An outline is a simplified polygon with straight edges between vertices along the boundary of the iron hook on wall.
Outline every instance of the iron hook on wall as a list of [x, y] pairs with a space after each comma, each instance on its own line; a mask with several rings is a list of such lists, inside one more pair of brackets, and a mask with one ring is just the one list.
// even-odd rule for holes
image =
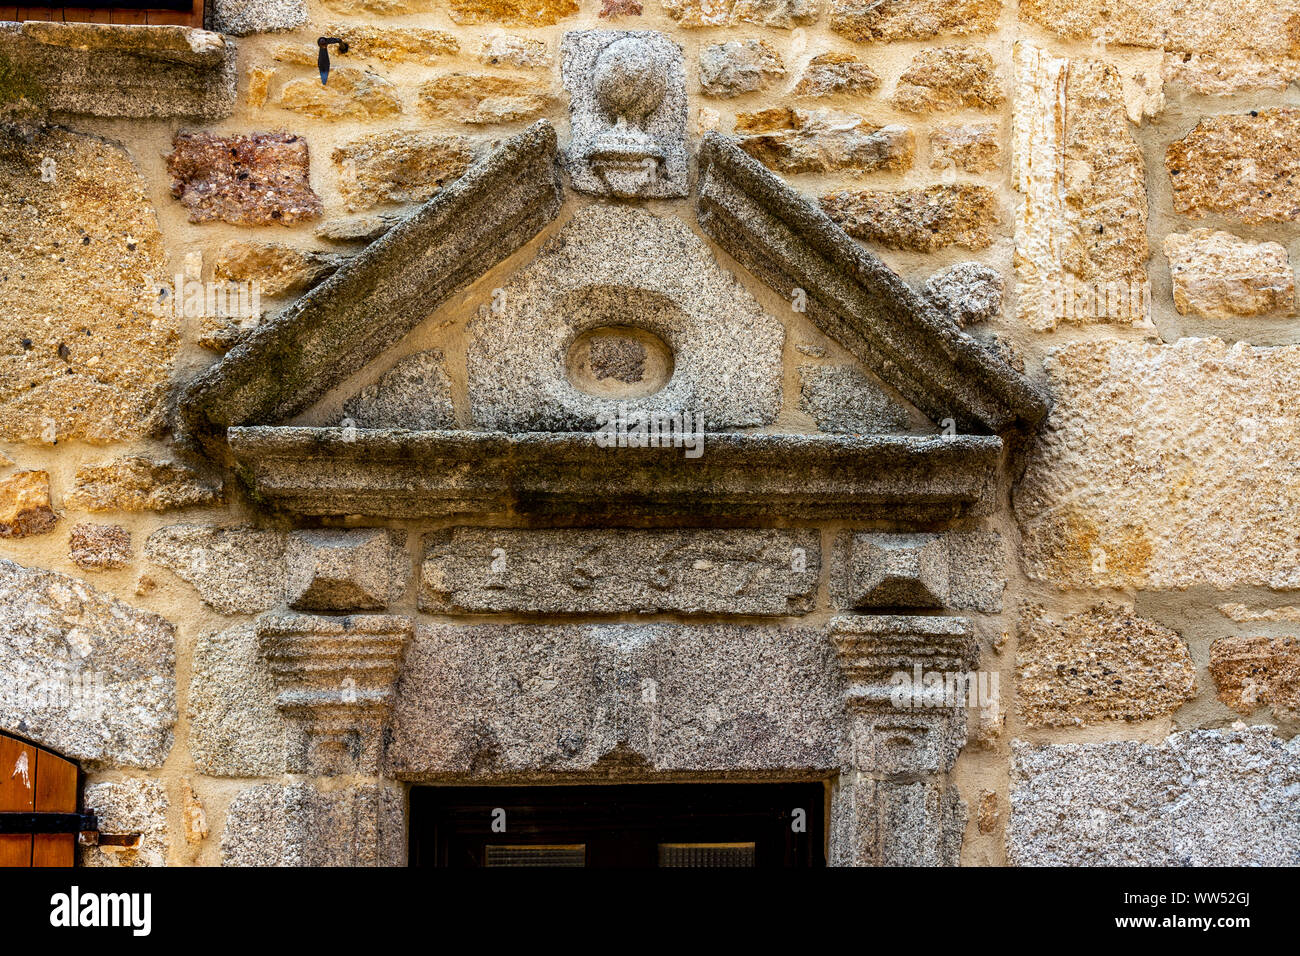
[[338, 53], [343, 54], [348, 52], [349, 46], [347, 42], [339, 38], [333, 37], [321, 37], [317, 40], [319, 49], [318, 58], [318, 64], [322, 85], [326, 85], [330, 69], [330, 61], [328, 47], [332, 44], [338, 44]]

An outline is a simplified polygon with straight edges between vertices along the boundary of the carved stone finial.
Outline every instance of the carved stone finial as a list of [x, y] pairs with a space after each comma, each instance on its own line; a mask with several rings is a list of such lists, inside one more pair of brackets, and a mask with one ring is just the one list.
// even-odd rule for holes
[[345, 773], [377, 774], [380, 768], [380, 737], [392, 705], [393, 691], [405, 645], [414, 628], [408, 618], [386, 615], [327, 617], [307, 615], [270, 615], [256, 621], [258, 641], [278, 690], [277, 706], [289, 721], [293, 738], [288, 749], [287, 772], [327, 775]]
[[670, 197], [687, 195], [685, 136], [686, 111], [685, 76], [681, 50], [662, 34], [646, 31], [577, 31], [566, 34], [562, 47], [564, 84], [571, 94], [572, 141], [565, 160], [575, 188], [581, 191], [623, 197]]

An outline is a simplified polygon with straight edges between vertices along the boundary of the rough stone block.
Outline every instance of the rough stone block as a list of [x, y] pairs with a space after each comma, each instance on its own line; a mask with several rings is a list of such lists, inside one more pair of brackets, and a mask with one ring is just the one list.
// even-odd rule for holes
[[1172, 182], [1175, 211], [1196, 220], [1214, 214], [1227, 216], [1252, 225], [1269, 222], [1292, 222], [1300, 220], [1300, 184], [1293, 172], [1300, 161], [1300, 109], [1280, 108], [1244, 114], [1204, 117], [1186, 137], [1171, 144], [1166, 151], [1166, 165]]
[[21, 471], [0, 479], [0, 538], [19, 538], [43, 534], [53, 529], [59, 517], [51, 505], [49, 474], [43, 471]]
[[306, 530], [290, 532], [286, 557], [289, 606], [301, 610], [354, 611], [383, 609], [403, 594], [409, 562], [405, 550], [405, 532], [379, 529]]
[[1294, 720], [1300, 717], [1300, 640], [1294, 637], [1232, 637], [1219, 638], [1211, 644], [1209, 669], [1216, 685], [1219, 701], [1247, 716], [1262, 705], [1270, 706], [1275, 716], [1284, 720]]
[[1002, 153], [998, 125], [994, 123], [966, 123], [933, 127], [929, 135], [930, 157], [930, 167], [934, 169], [949, 169], [973, 173], [991, 172], [1002, 166]]
[[173, 180], [172, 193], [186, 206], [191, 223], [222, 221], [238, 225], [252, 226], [279, 223], [286, 225], [320, 216], [323, 204], [310, 186], [308, 145], [300, 136], [284, 133], [257, 133], [235, 136], [219, 136], [209, 133], [177, 133], [172, 151], [167, 157], [167, 169]]
[[459, 25], [470, 25], [488, 23], [509, 26], [525, 26], [536, 27], [553, 25], [561, 20], [579, 12], [579, 0], [450, 0], [449, 12], [452, 20]]
[[[611, 424], [619, 412], [668, 416], [685, 412], [712, 430], [765, 424], [774, 420], [780, 405], [780, 357], [785, 331], [731, 275], [721, 270], [708, 246], [679, 221], [624, 207], [594, 206], [580, 210], [469, 324], [467, 358], [471, 415], [475, 428], [509, 431], [592, 431]], [[605, 330], [604, 351], [624, 350], [635, 360], [623, 371], [577, 353], [575, 346]]]
[[1171, 714], [1196, 695], [1195, 667], [1184, 639], [1177, 632], [1116, 606], [1101, 605], [1056, 622], [1039, 613], [1022, 621], [1017, 648], [1017, 704], [1021, 720], [1028, 726], [1086, 726], [1106, 720], [1143, 720]]
[[912, 431], [912, 422], [907, 409], [894, 398], [875, 380], [853, 366], [801, 365], [798, 369], [800, 385], [799, 401], [801, 410], [810, 416], [821, 431], [844, 434], [899, 433]]
[[286, 592], [285, 552], [287, 540], [285, 532], [250, 528], [218, 528], [193, 525], [174, 525], [156, 530], [146, 538], [144, 552], [146, 559], [171, 570], [196, 588], [206, 604], [223, 613], [257, 613], [281, 603]]
[[1300, 545], [1278, 509], [1295, 498], [1292, 465], [1296, 458], [1296, 428], [1285, 406], [1300, 387], [1300, 347], [1261, 348], [1209, 339], [1184, 339], [1172, 345], [1108, 342], [1072, 344], [1055, 351], [1045, 363], [1056, 401], [1012, 501], [1022, 530], [1025, 573], [1063, 588], [1179, 589], [1199, 585], [1223, 589], [1245, 586], [1300, 588]]
[[286, 753], [285, 743], [286, 725], [276, 705], [276, 689], [262, 661], [254, 624], [241, 624], [220, 632], [202, 635], [194, 651], [188, 699], [189, 715], [189, 749], [197, 771], [206, 775], [226, 777], [268, 777], [284, 773]]
[[852, 40], [863, 42], [882, 40], [921, 40], [943, 35], [962, 35], [988, 33], [995, 29], [1002, 7], [1002, 0], [880, 0], [833, 0], [831, 7], [830, 29]]
[[997, 532], [901, 533], [845, 532], [837, 536], [832, 567], [831, 592], [833, 605], [842, 608], [909, 607], [939, 607], [995, 613], [1002, 610], [1002, 594], [1007, 581], [1001, 536]]
[[212, 13], [212, 27], [218, 32], [234, 36], [246, 36], [254, 34], [293, 30], [307, 22], [306, 0], [213, 0]]
[[809, 62], [793, 91], [794, 96], [820, 97], [841, 94], [868, 94], [876, 91], [880, 83], [878, 75], [866, 64], [859, 61], [854, 55], [831, 50], [813, 57]]
[[477, 57], [480, 63], [491, 66], [506, 66], [518, 68], [550, 68], [553, 58], [549, 46], [544, 40], [496, 31], [483, 37], [480, 42]]
[[304, 782], [290, 785], [268, 784], [244, 789], [233, 800], [227, 812], [225, 828], [221, 838], [222, 861], [225, 866], [398, 866], [405, 865], [404, 796], [400, 788], [378, 784], [365, 784], [324, 792]]
[[140, 439], [157, 425], [178, 345], [178, 319], [168, 311], [160, 311], [153, 281], [165, 279], [169, 269], [146, 183], [124, 149], [106, 140], [53, 128], [31, 137], [5, 136], [0, 142], [0, 210], [9, 240], [0, 246], [0, 327], [0, 438], [11, 441], [51, 443], [69, 438], [105, 443]]
[[725, 98], [766, 89], [786, 75], [785, 67], [778, 52], [761, 39], [746, 39], [711, 45], [700, 51], [699, 66], [700, 81], [706, 95]]
[[301, 249], [279, 243], [252, 242], [237, 240], [225, 244], [219, 249], [213, 267], [213, 280], [255, 284], [261, 296], [270, 297], [299, 293], [327, 278], [346, 260], [344, 256]]
[[517, 624], [457, 626], [427, 623], [418, 628], [399, 681], [388, 758], [389, 772], [404, 778], [434, 780], [464, 774], [622, 773], [628, 779], [679, 769], [693, 772], [826, 769], [843, 766], [841, 685], [832, 647], [820, 628], [615, 623], [596, 625]]
[[663, 10], [683, 28], [721, 27], [749, 23], [772, 28], [787, 29], [814, 22], [820, 14], [822, 6], [821, 0], [663, 0]]
[[167, 821], [169, 803], [164, 785], [160, 780], [141, 778], [128, 778], [121, 780], [88, 784], [84, 789], [83, 804], [86, 811], [96, 813], [100, 833], [139, 836], [132, 846], [88, 846], [79, 849], [81, 865], [93, 867], [158, 867], [166, 865], [170, 842]]
[[1055, 745], [1012, 744], [1011, 812], [1006, 838], [1008, 858], [1013, 865], [1064, 866], [1294, 866], [1300, 864], [1300, 819], [1295, 812], [1295, 792], [1300, 786], [1300, 737], [1285, 743], [1263, 727], [1226, 730], [1199, 730], [1173, 734], [1157, 747], [1135, 741]]
[[854, 775], [854, 780], [842, 784], [836, 801], [850, 832], [849, 838], [843, 842], [844, 857], [834, 862], [852, 866], [958, 866], [968, 810], [955, 789], [934, 781], [898, 782], [871, 779], [863, 775]]
[[915, 136], [907, 127], [895, 124], [881, 127], [867, 122], [858, 115], [827, 110], [798, 110], [779, 107], [758, 113], [738, 115], [736, 127], [740, 147], [770, 168], [782, 173], [830, 172], [848, 169], [863, 171], [902, 171], [911, 167], [915, 153]]
[[820, 537], [813, 531], [737, 530], [511, 530], [461, 527], [428, 536], [421, 575], [420, 609], [435, 613], [510, 612], [544, 614], [686, 613], [691, 614], [758, 615], [804, 614], [812, 609], [820, 568]]
[[126, 566], [133, 557], [130, 532], [120, 526], [82, 523], [72, 526], [69, 542], [69, 560], [85, 571], [97, 571], [119, 569]]
[[423, 28], [403, 28], [386, 25], [381, 27], [350, 24], [332, 24], [324, 29], [326, 35], [345, 38], [349, 47], [347, 53], [339, 53], [339, 60], [344, 63], [351, 59], [369, 59], [387, 63], [416, 63], [428, 66], [434, 65], [446, 57], [458, 53], [460, 48], [459, 41], [455, 35], [446, 31]]
[[960, 109], [994, 109], [1005, 100], [990, 52], [972, 47], [941, 47], [924, 50], [917, 54], [901, 76], [889, 102], [896, 108], [905, 112], [918, 113], [949, 111]]
[[925, 282], [924, 291], [928, 298], [954, 319], [960, 328], [994, 318], [1000, 314], [1005, 284], [1001, 275], [995, 270], [978, 262], [963, 262], [934, 274]]
[[174, 637], [172, 625], [160, 616], [136, 610], [77, 579], [49, 571], [30, 569], [0, 558], [0, 701], [0, 730], [15, 733], [82, 763], [102, 767], [160, 767], [171, 748], [176, 712]]
[[79, 465], [76, 471], [74, 485], [66, 500], [67, 506], [95, 512], [108, 511], [162, 511], [191, 507], [219, 506], [223, 499], [221, 481], [207, 478], [184, 464], [150, 459], [142, 456], [127, 456], [101, 464]]
[[1169, 260], [1175, 306], [1180, 314], [1212, 318], [1224, 318], [1295, 314], [1295, 279], [1285, 247], [1275, 242], [1255, 243], [1243, 240], [1227, 232], [1202, 229], [1185, 234], [1173, 232], [1165, 238], [1163, 248]]
[[331, 70], [328, 83], [321, 84], [318, 77], [305, 77], [289, 81], [282, 89], [277, 105], [281, 108], [323, 120], [336, 121], [369, 121], [391, 117], [403, 112], [402, 100], [397, 86], [375, 73], [351, 67], [337, 67]]
[[987, 186], [959, 183], [900, 190], [851, 190], [832, 193], [820, 198], [822, 209], [852, 236], [893, 248], [919, 252], [931, 252], [952, 246], [976, 249], [986, 248], [992, 241], [990, 229], [997, 221], [997, 203], [993, 191]]
[[1146, 278], [1148, 209], [1144, 160], [1125, 111], [1121, 78], [1116, 68], [1105, 63], [1052, 57], [1024, 42], [1015, 46], [1016, 111], [1013, 138], [1016, 188], [1024, 195], [1015, 224], [1019, 318], [1032, 329], [1047, 332], [1061, 323], [1117, 322], [1149, 325], [1150, 298]]
[[423, 203], [460, 177], [473, 161], [474, 155], [468, 139], [462, 136], [416, 131], [391, 131], [357, 139], [333, 150], [331, 158], [338, 171], [340, 192], [350, 212], [383, 203]]
[[419, 109], [426, 118], [444, 119], [467, 124], [485, 124], [504, 123], [536, 118], [549, 110], [554, 100], [548, 80], [529, 76], [505, 76], [488, 73], [452, 73], [424, 82], [419, 89]]

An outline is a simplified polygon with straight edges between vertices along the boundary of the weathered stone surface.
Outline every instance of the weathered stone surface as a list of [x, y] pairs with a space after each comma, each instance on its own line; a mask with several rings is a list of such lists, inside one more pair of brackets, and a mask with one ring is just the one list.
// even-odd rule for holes
[[993, 109], [1005, 100], [990, 52], [972, 47], [938, 47], [924, 50], [917, 54], [900, 77], [890, 102], [896, 109], [914, 113], [948, 111], [959, 109]]
[[73, 488], [66, 498], [67, 506], [92, 511], [163, 511], [181, 508], [210, 506], [222, 503], [222, 486], [218, 480], [209, 479], [182, 463], [155, 460], [142, 456], [126, 456], [101, 464], [78, 465]]
[[997, 271], [978, 262], [963, 262], [934, 274], [926, 281], [924, 292], [929, 299], [954, 319], [959, 327], [964, 327], [991, 319], [999, 315], [1001, 311], [1005, 282]]
[[331, 70], [328, 84], [321, 84], [318, 77], [296, 79], [286, 83], [281, 91], [278, 104], [281, 108], [297, 112], [320, 119], [335, 121], [344, 120], [370, 121], [400, 114], [403, 110], [401, 98], [395, 85], [377, 74], [351, 67], [337, 67]]
[[812, 57], [793, 91], [794, 96], [820, 97], [841, 94], [865, 94], [873, 92], [879, 87], [880, 79], [868, 65], [861, 62], [853, 55], [836, 51], [831, 51]]
[[667, 198], [688, 194], [685, 130], [687, 114], [684, 58], [679, 46], [663, 34], [644, 31], [589, 30], [566, 33], [561, 47], [563, 84], [570, 95], [571, 144], [564, 154], [574, 188], [584, 192], [621, 197]]
[[101, 834], [139, 835], [139, 843], [131, 847], [93, 846], [80, 848], [81, 865], [95, 867], [157, 867], [166, 865], [170, 843], [167, 824], [168, 802], [165, 785], [159, 780], [143, 778], [129, 778], [121, 780], [93, 783], [85, 786], [83, 804], [86, 811], [95, 813]]
[[299, 610], [342, 611], [382, 610], [402, 595], [410, 563], [405, 548], [405, 532], [381, 529], [321, 530], [294, 531], [290, 534], [286, 556], [289, 606]]
[[1169, 60], [1185, 66], [1184, 76], [1203, 92], [1235, 92], [1247, 89], [1283, 89], [1300, 71], [1300, 54], [1294, 34], [1295, 16], [1300, 9], [1294, 0], [1205, 0], [1191, 5], [1175, 0], [1153, 0], [1141, 4], [1119, 0], [1026, 0], [1019, 5], [1019, 16], [1063, 38], [1170, 51]]
[[846, 839], [838, 841], [844, 856], [835, 862], [840, 865], [905, 867], [910, 866], [955, 866], [959, 862], [967, 811], [955, 787], [944, 787], [936, 781], [899, 782], [872, 779], [855, 773], [841, 788], [838, 806], [847, 831]]
[[378, 784], [366, 784], [323, 792], [305, 782], [288, 785], [268, 784], [245, 789], [236, 796], [228, 809], [220, 846], [224, 866], [400, 866], [405, 863], [404, 796], [399, 788]]
[[1043, 395], [993, 351], [973, 341], [873, 255], [844, 235], [831, 219], [734, 144], [715, 134], [708, 134], [701, 150], [696, 218], [702, 230], [779, 295], [803, 306], [810, 321], [935, 421], [950, 418], [964, 429], [1001, 431], [1017, 418], [1036, 423], [1046, 410]]
[[456, 516], [464, 520], [521, 514], [626, 520], [638, 516], [701, 516], [768, 519], [772, 516], [880, 518], [927, 521], [988, 513], [992, 506], [993, 478], [1003, 446], [999, 437], [969, 435], [931, 436], [709, 433], [704, 456], [686, 459], [681, 448], [661, 444], [644, 447], [602, 446], [596, 433], [549, 433], [515, 435], [463, 431], [425, 432], [289, 427], [241, 427], [227, 433], [231, 451], [264, 501], [300, 514], [389, 517]]
[[362, 215], [331, 220], [318, 226], [315, 231], [316, 237], [327, 241], [344, 243], [371, 242], [383, 236], [399, 222], [401, 217], [396, 215]]
[[663, 0], [663, 10], [684, 28], [733, 26], [742, 23], [750, 23], [762, 26], [786, 29], [809, 24], [816, 20], [822, 9], [821, 0]]
[[86, 571], [97, 571], [119, 569], [126, 566], [133, 557], [130, 532], [120, 526], [81, 523], [73, 526], [69, 541], [69, 559], [80, 568]]
[[560, 201], [554, 129], [543, 120], [499, 146], [452, 184], [345, 265], [335, 276], [255, 331], [245, 345], [190, 382], [180, 400], [181, 413], [192, 432], [206, 439], [236, 423], [283, 420], [309, 406], [321, 395], [372, 360], [422, 321], [445, 299], [510, 254], [556, 215]]
[[219, 249], [213, 267], [213, 279], [241, 283], [256, 283], [261, 296], [272, 297], [300, 292], [316, 284], [334, 272], [346, 260], [343, 256], [300, 249], [280, 243], [235, 240], [225, 244]]
[[482, 73], [452, 73], [423, 83], [419, 89], [419, 107], [424, 117], [447, 119], [469, 124], [502, 123], [534, 118], [547, 111], [553, 103], [553, 96], [546, 81], [540, 81], [531, 77], [519, 77]]
[[952, 169], [975, 173], [987, 172], [999, 168], [1002, 162], [1002, 151], [997, 123], [969, 123], [933, 127], [929, 134], [930, 166], [935, 169]]
[[786, 72], [779, 53], [765, 42], [757, 39], [732, 40], [719, 44], [713, 44], [701, 50], [699, 60], [700, 81], [705, 93], [710, 96], [726, 98], [769, 88], [776, 80], [783, 78]]
[[344, 414], [357, 426], [363, 428], [400, 428], [434, 430], [454, 427], [455, 420], [451, 394], [451, 383], [446, 373], [443, 352], [435, 349], [417, 353], [400, 360], [374, 383], [366, 386], [344, 403]]
[[604, 19], [612, 19], [622, 16], [641, 16], [643, 12], [642, 4], [637, 0], [602, 0], [602, 5], [597, 17]]
[[1175, 211], [1197, 220], [1213, 213], [1228, 216], [1250, 224], [1300, 221], [1300, 178], [1294, 174], [1300, 159], [1300, 109], [1282, 108], [1247, 114], [1204, 117], [1186, 137], [1171, 144], [1166, 151], [1166, 165], [1172, 182]]
[[209, 834], [206, 815], [202, 802], [193, 788], [191, 780], [187, 777], [181, 781], [182, 801], [181, 811], [185, 832], [186, 843], [193, 845], [201, 843]]
[[215, 528], [192, 525], [173, 525], [155, 531], [146, 539], [144, 553], [147, 559], [171, 570], [198, 590], [205, 603], [223, 613], [256, 613], [277, 605], [283, 600], [286, 589], [284, 557], [287, 540], [284, 532], [242, 528]]
[[48, 533], [58, 521], [58, 516], [51, 505], [49, 476], [47, 472], [30, 470], [14, 473], [0, 480], [0, 538], [19, 538]]
[[469, 141], [463, 136], [432, 133], [423, 131], [393, 131], [361, 138], [333, 150], [331, 158], [338, 171], [340, 192], [350, 212], [382, 203], [423, 203], [463, 174], [473, 162], [474, 154]]
[[1238, 623], [1250, 623], [1264, 621], [1275, 621], [1300, 622], [1300, 607], [1293, 605], [1285, 605], [1273, 608], [1251, 608], [1241, 603], [1231, 602], [1218, 605], [1218, 610], [1225, 616]]
[[1036, 331], [1052, 330], [1060, 323], [1120, 322], [1150, 324], [1146, 273], [1148, 213], [1144, 162], [1125, 113], [1121, 80], [1113, 65], [1051, 57], [1023, 42], [1016, 45], [1015, 182], [1024, 199], [1015, 226], [1019, 319]]
[[236, 90], [235, 45], [217, 33], [187, 27], [159, 25], [145, 27], [88, 23], [27, 21], [0, 25], [0, 56], [9, 67], [24, 78], [22, 91], [35, 106], [53, 111], [104, 117], [152, 118], [189, 117], [218, 120], [233, 111]]
[[306, 141], [299, 136], [282, 133], [256, 133], [238, 136], [218, 136], [208, 133], [179, 133], [174, 140], [172, 153], [167, 156], [167, 169], [173, 179], [172, 192], [187, 208], [191, 223], [222, 221], [238, 225], [265, 225], [278, 222], [286, 225], [320, 216], [323, 204], [311, 188], [309, 176], [309, 153]]
[[74, 578], [52, 572], [27, 568], [0, 558], [0, 702], [0, 730], [18, 734], [74, 760], [101, 767], [160, 767], [170, 750], [176, 713], [173, 625], [156, 615], [136, 610]]
[[515, 530], [459, 527], [428, 535], [421, 573], [420, 609], [435, 613], [512, 612], [546, 614], [684, 613], [689, 614], [758, 615], [802, 614], [812, 609], [820, 567], [820, 543], [816, 532], [764, 530]]
[[912, 431], [912, 425], [908, 411], [893, 398], [874, 380], [852, 365], [801, 365], [798, 370], [800, 383], [799, 408], [813, 419], [819, 429], [826, 432], [845, 434], [895, 433]]
[[579, 9], [578, 0], [449, 0], [451, 20], [460, 25], [488, 23], [510, 26], [550, 26], [562, 19], [576, 14]]
[[459, 52], [459, 42], [456, 36], [445, 31], [423, 28], [382, 27], [336, 24], [324, 30], [327, 35], [346, 38], [349, 48], [347, 53], [339, 53], [340, 62], [346, 63], [350, 58], [371, 59], [387, 63], [401, 63], [408, 62], [426, 65], [433, 65], [448, 56]]
[[927, 39], [942, 35], [965, 35], [991, 32], [995, 27], [1002, 7], [1002, 0], [833, 0], [831, 7], [830, 29], [858, 42], [904, 39]]
[[[639, 210], [609, 206], [593, 206], [580, 210], [523, 270], [518, 272], [468, 326], [467, 367], [472, 421], [477, 428], [509, 431], [592, 430], [611, 424], [620, 411], [669, 416], [687, 411], [710, 430], [770, 423], [780, 407], [780, 357], [785, 331], [734, 278], [719, 267], [710, 250], [683, 222]], [[654, 380], [622, 382], [611, 376], [590, 383], [574, 368], [573, 337], [588, 329], [625, 327], [630, 318], [671, 354], [671, 380], [658, 389]]]
[[206, 775], [228, 777], [262, 777], [280, 775], [285, 769], [285, 723], [276, 704], [276, 690], [261, 658], [254, 624], [240, 624], [226, 630], [202, 635], [195, 646], [188, 698], [189, 718], [189, 749], [197, 771]]
[[553, 58], [549, 47], [544, 40], [496, 31], [481, 39], [477, 55], [478, 60], [485, 65], [496, 66], [507, 66], [519, 68], [546, 68], [550, 66]]
[[306, 0], [213, 0], [212, 13], [212, 27], [218, 32], [234, 36], [246, 36], [259, 33], [278, 32], [291, 30], [301, 26], [307, 22]]
[[1002, 595], [1006, 585], [1005, 558], [1001, 536], [997, 532], [898, 533], [843, 532], [836, 536], [831, 571], [831, 601], [835, 608], [936, 607], [994, 613], [1002, 611]]
[[54, 128], [26, 140], [16, 135], [0, 138], [0, 221], [4, 222], [0, 256], [0, 411], [0, 436], [7, 440], [51, 443], [66, 438], [102, 443], [138, 438], [156, 426], [178, 344], [177, 321], [171, 314], [157, 314], [153, 280], [166, 278], [168, 267], [153, 208], [144, 181], [124, 149], [107, 141]]
[[770, 168], [782, 173], [830, 172], [847, 169], [866, 171], [901, 171], [911, 167], [915, 152], [915, 138], [911, 130], [901, 125], [877, 126], [854, 114], [825, 110], [801, 110], [778, 107], [758, 113], [739, 114], [735, 132], [746, 135], [739, 139], [740, 147]]
[[1188, 233], [1171, 233], [1164, 240], [1164, 251], [1169, 260], [1175, 306], [1180, 314], [1212, 318], [1224, 318], [1269, 315], [1289, 315], [1295, 312], [1295, 280], [1285, 247], [1275, 242], [1253, 243], [1222, 231], [1199, 229]]
[[1300, 717], [1300, 640], [1294, 637], [1233, 637], [1218, 638], [1211, 644], [1209, 669], [1216, 685], [1218, 698], [1226, 705], [1246, 715], [1263, 705], [1269, 705], [1277, 717], [1286, 720], [1294, 720]]
[[997, 205], [993, 190], [985, 186], [961, 183], [952, 185], [938, 184], [918, 189], [841, 191], [823, 196], [820, 201], [825, 212], [852, 236], [893, 248], [929, 253], [952, 245], [980, 250], [991, 244], [990, 228], [997, 220]]
[[1017, 705], [1021, 720], [1028, 726], [1086, 726], [1105, 720], [1141, 720], [1171, 714], [1195, 695], [1195, 669], [1186, 643], [1177, 632], [1114, 605], [1101, 605], [1055, 622], [1038, 612], [1022, 621], [1017, 648]]
[[1156, 747], [1137, 742], [1053, 745], [1013, 744], [1011, 812], [1006, 838], [1008, 857], [1013, 865], [1279, 866], [1300, 864], [1300, 820], [1295, 813], [1295, 791], [1300, 785], [1300, 739], [1284, 742], [1262, 728], [1177, 732]]
[[324, 0], [324, 5], [333, 11], [351, 16], [362, 14], [373, 14], [379, 16], [398, 16], [412, 14], [428, 14], [441, 7], [437, 0]]
[[547, 625], [425, 625], [419, 627], [399, 683], [388, 772], [405, 779], [430, 779], [473, 771], [480, 775], [595, 771], [612, 760], [635, 771], [805, 769], [841, 766], [841, 686], [831, 647], [820, 629], [711, 625], [695, 627], [669, 624]]
[[1056, 401], [1014, 500], [1024, 539], [1024, 565], [1029, 576], [1064, 588], [1113, 587], [1161, 590], [1203, 585], [1224, 589], [1245, 585], [1300, 589], [1300, 547], [1278, 508], [1300, 496], [1294, 468], [1296, 433], [1282, 399], [1300, 389], [1300, 347], [1255, 348], [1243, 343], [1230, 346], [1216, 339], [1183, 339], [1169, 346], [1118, 342], [1066, 345], [1045, 361]]

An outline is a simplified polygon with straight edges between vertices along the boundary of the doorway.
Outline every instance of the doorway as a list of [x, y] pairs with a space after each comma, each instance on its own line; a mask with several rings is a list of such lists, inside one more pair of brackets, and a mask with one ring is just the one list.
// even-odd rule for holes
[[648, 868], [665, 867], [790, 868], [824, 866], [824, 784], [815, 782], [790, 784], [657, 784], [505, 787], [413, 787], [410, 794], [410, 865], [454, 868], [539, 867]]

